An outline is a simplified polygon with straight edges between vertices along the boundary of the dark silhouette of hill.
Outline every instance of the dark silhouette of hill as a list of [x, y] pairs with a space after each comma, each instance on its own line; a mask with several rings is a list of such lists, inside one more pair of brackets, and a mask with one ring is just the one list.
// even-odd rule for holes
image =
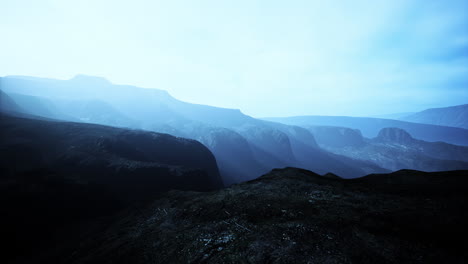
[[[141, 177], [158, 184], [151, 186], [139, 186], [153, 189], [166, 190], [172, 188], [187, 188], [193, 190], [207, 190], [221, 187], [219, 174], [214, 157], [209, 150], [197, 141], [175, 137], [170, 135], [138, 130], [129, 130], [99, 125], [30, 119], [1, 114], [1, 142], [2, 152], [1, 167], [4, 172], [3, 176], [43, 169], [51, 170], [61, 175], [66, 174], [72, 179], [74, 173], [83, 178], [74, 180], [107, 183], [111, 176], [110, 184], [120, 180], [127, 181], [135, 180], [141, 171]], [[182, 174], [193, 171], [199, 174], [197, 179], [185, 178]], [[166, 171], [166, 174], [155, 174], [152, 170]]]
[[222, 187], [222, 182], [214, 156], [206, 147], [196, 141], [163, 134], [139, 130], [129, 130], [91, 124], [39, 120], [13, 116], [2, 113], [0, 117], [0, 185], [2, 215], [0, 226], [6, 256], [21, 256], [37, 249], [37, 243], [49, 243], [57, 230], [81, 221], [91, 221], [114, 213], [134, 203], [153, 199], [160, 192], [172, 189], [206, 191], [212, 190]]
[[293, 168], [274, 170], [255, 180], [213, 192], [206, 193], [173, 191], [165, 193], [148, 204], [133, 207], [100, 221], [80, 223], [80, 233], [64, 228], [57, 237], [58, 244], [40, 244], [44, 249], [41, 254], [25, 255], [24, 261], [72, 263], [312, 263], [464, 263], [467, 246], [465, 242], [466, 235], [468, 182], [468, 171], [456, 171], [433, 173], [404, 170], [389, 174], [375, 174], [353, 180], [345, 180], [333, 174], [319, 175], [309, 171]]
[[463, 105], [453, 106], [449, 107], [437, 108], [433, 108], [401, 117], [397, 118], [400, 120], [419, 123], [438, 125], [444, 126], [457, 127], [461, 128], [468, 129], [468, 103]]

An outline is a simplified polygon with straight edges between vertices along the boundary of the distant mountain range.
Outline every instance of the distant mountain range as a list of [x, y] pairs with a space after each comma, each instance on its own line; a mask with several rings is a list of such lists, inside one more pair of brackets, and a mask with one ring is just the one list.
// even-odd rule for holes
[[364, 137], [372, 138], [377, 136], [381, 129], [389, 127], [393, 127], [403, 129], [412, 135], [414, 138], [431, 142], [435, 142], [439, 141], [459, 145], [468, 146], [468, 129], [467, 129], [436, 125], [423, 124], [397, 120], [365, 117], [330, 116], [297, 116], [293, 117], [265, 118], [265, 120], [309, 128], [315, 126], [325, 126], [346, 127], [360, 130]]
[[[392, 142], [379, 143], [379, 149], [375, 140], [372, 145], [368, 139], [377, 137], [383, 129], [392, 127], [406, 130], [414, 139], [432, 142], [445, 142], [457, 145], [468, 146], [468, 129], [416, 123], [390, 119], [322, 116], [311, 116], [280, 118], [256, 119], [246, 115], [238, 110], [186, 103], [173, 98], [166, 91], [155, 89], [146, 89], [128, 85], [115, 85], [100, 77], [79, 75], [69, 80], [58, 80], [17, 76], [4, 77], [0, 79], [1, 90], [9, 95], [8, 104], [17, 111], [50, 119], [99, 124], [111, 126], [152, 131], [197, 140], [206, 146], [215, 156], [224, 184], [228, 185], [252, 179], [274, 168], [291, 166], [304, 168], [320, 173], [330, 172], [347, 177], [354, 177], [397, 169], [444, 170], [465, 168], [466, 163], [458, 156], [465, 151], [457, 151], [452, 147], [442, 148], [445, 156], [430, 157], [413, 144], [401, 145], [407, 148], [411, 155], [401, 156], [391, 156], [396, 151]], [[376, 158], [375, 154], [384, 155], [379, 152], [388, 153], [387, 158]], [[355, 143], [353, 151], [348, 148]], [[333, 127], [344, 127], [341, 130]]]
[[13, 101], [29, 113], [50, 118], [148, 130], [197, 140], [201, 142], [213, 152], [226, 185], [252, 179], [274, 168], [290, 166], [302, 167], [322, 173], [331, 172], [348, 177], [355, 177], [374, 172], [384, 172], [387, 171], [370, 162], [354, 160], [322, 150], [318, 147], [312, 134], [306, 129], [297, 126], [293, 126], [256, 119], [243, 114], [238, 110], [186, 103], [173, 98], [165, 91], [154, 89], [147, 89], [124, 85], [114, 85], [102, 78], [86, 76], [78, 76], [70, 80], [56, 80], [26, 77], [5, 77], [0, 79], [1, 89], [9, 95]]
[[397, 119], [411, 122], [429, 124], [444, 126], [458, 127], [461, 128], [468, 129], [468, 103], [463, 105], [440, 108], [436, 108], [428, 109], [423, 111], [402, 116]]
[[458, 169], [464, 169], [468, 167], [468, 147], [454, 145], [442, 142], [430, 142], [414, 139], [407, 131], [397, 128], [383, 128], [376, 137], [371, 139], [363, 137], [359, 130], [341, 127], [318, 127], [310, 127], [311, 131], [315, 136], [320, 147], [336, 154], [343, 155], [355, 159], [370, 161], [383, 168], [393, 171], [409, 168], [428, 171], [440, 171]]

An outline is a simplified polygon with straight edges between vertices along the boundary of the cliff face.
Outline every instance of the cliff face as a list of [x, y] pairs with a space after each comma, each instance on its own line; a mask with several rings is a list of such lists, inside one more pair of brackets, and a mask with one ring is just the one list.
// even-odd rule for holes
[[409, 133], [402, 129], [398, 128], [385, 128], [381, 130], [380, 131], [376, 139], [377, 141], [382, 142], [386, 142], [402, 144], [410, 144], [414, 142], [415, 141], [411, 135]]
[[343, 127], [319, 126], [314, 126], [309, 128], [319, 143], [326, 146], [339, 147], [348, 147], [346, 146], [356, 147], [361, 146], [365, 144], [364, 139], [360, 131], [356, 129], [347, 128]]

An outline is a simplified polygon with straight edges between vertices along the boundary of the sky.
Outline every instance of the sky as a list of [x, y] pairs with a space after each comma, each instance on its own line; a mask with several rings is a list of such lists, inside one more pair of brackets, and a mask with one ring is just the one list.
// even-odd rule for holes
[[129, 1], [109, 0], [0, 0], [0, 76], [23, 75], [63, 79], [69, 79], [78, 74], [101, 76], [116, 84], [126, 84], [166, 90], [174, 97], [187, 102], [239, 109], [244, 113], [257, 117], [305, 115], [337, 115], [370, 116], [393, 113], [418, 111], [428, 108], [468, 103], [468, 0], [329, 0], [325, 1], [303, 0], [276, 1], [272, 0], [165, 0], [133, 0]]

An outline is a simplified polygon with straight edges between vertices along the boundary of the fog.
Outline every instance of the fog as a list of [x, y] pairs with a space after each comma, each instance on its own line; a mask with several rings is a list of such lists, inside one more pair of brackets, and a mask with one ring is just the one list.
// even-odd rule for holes
[[468, 34], [467, 1], [287, 1], [114, 1], [19, 0], [2, 2], [2, 15], [0, 19], [0, 33], [4, 41], [0, 44], [0, 76], [23, 75], [63, 79], [69, 79], [79, 73], [104, 77], [115, 83], [163, 89], [182, 101], [236, 109], [255, 117], [303, 115], [341, 115], [366, 116], [419, 111], [427, 108], [463, 104], [468, 96]]

